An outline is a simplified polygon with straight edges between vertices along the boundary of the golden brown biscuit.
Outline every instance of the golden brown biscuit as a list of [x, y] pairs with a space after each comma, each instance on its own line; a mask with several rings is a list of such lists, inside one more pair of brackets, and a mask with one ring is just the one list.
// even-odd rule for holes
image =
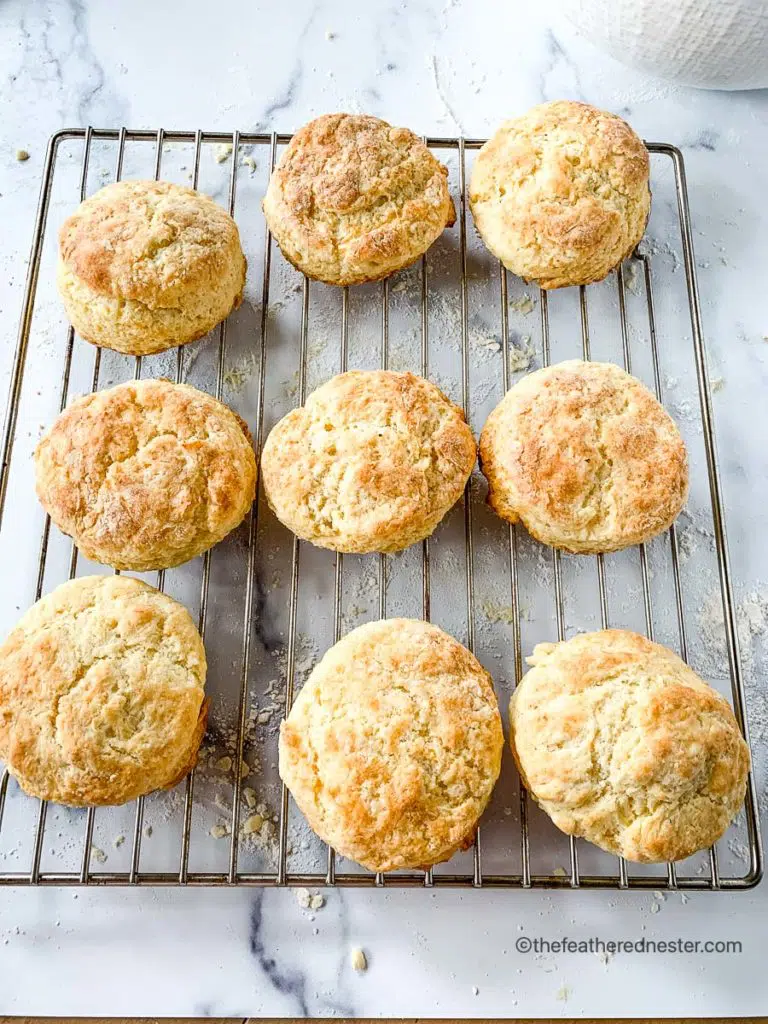
[[84, 201], [60, 228], [57, 282], [69, 318], [81, 337], [95, 344], [135, 355], [154, 353], [203, 337], [241, 303], [245, 279], [246, 263], [235, 222], [220, 206], [199, 192], [166, 182], [126, 181], [108, 185]]
[[677, 861], [711, 845], [721, 837], [743, 803], [750, 757], [729, 704], [668, 649], [625, 630], [605, 630], [576, 636], [567, 642], [538, 644], [528, 662], [532, 667], [513, 694], [510, 706], [510, 734], [512, 750], [525, 785], [539, 805], [563, 832], [583, 837], [606, 851], [639, 862]]
[[674, 422], [643, 384], [613, 364], [572, 360], [528, 374], [515, 384], [488, 418], [480, 437], [480, 463], [489, 485], [488, 501], [499, 515], [510, 522], [522, 521], [530, 533], [543, 543], [575, 553], [610, 552], [643, 542], [668, 528], [680, 512], [688, 493], [687, 450]]
[[29, 609], [0, 648], [0, 756], [25, 791], [34, 796], [74, 806], [120, 804], [156, 789], [174, 786], [194, 766], [205, 727], [207, 707], [204, 691], [206, 660], [202, 641], [187, 610], [176, 601], [138, 580], [122, 576], [90, 576], [64, 583]]
[[293, 136], [271, 177], [263, 203], [268, 226], [288, 261], [308, 276], [332, 284], [347, 285], [382, 279], [417, 260], [455, 218], [447, 183], [447, 169], [435, 159], [421, 140], [407, 129], [394, 127], [372, 115], [328, 114], [311, 121]]
[[276, 424], [267, 438], [262, 455], [262, 476], [266, 498], [280, 521], [301, 538], [316, 545], [344, 552], [398, 551], [430, 535], [451, 506], [459, 499], [476, 460], [476, 444], [462, 412], [435, 385], [413, 374], [384, 371], [352, 371], [334, 377], [310, 395], [304, 407], [293, 410]]
[[172, 567], [197, 556], [219, 542], [245, 518], [255, 495], [257, 465], [247, 428], [236, 414], [212, 397], [192, 387], [163, 380], [130, 381], [77, 399], [61, 414], [38, 445], [35, 454], [37, 496], [55, 524], [73, 538], [85, 557], [121, 569], [140, 571]]
[[478, 230], [488, 248], [508, 269], [528, 280], [536, 281], [545, 289], [584, 284], [601, 280], [633, 251], [643, 235], [650, 210], [649, 155], [643, 143], [626, 122], [616, 116], [579, 102], [559, 101], [538, 105], [522, 116], [505, 122], [478, 153], [471, 176], [470, 204]]
[[326, 653], [309, 677], [280, 730], [279, 772], [314, 831], [335, 850], [375, 872], [427, 866], [445, 860], [470, 842], [499, 774], [503, 744], [501, 721], [491, 679], [473, 655], [457, 641], [429, 623], [405, 618], [371, 622], [352, 631]]

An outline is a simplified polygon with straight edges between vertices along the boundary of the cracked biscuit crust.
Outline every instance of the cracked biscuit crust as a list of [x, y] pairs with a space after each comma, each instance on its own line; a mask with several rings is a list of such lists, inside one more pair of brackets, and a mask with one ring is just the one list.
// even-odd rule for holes
[[523, 116], [505, 122], [479, 152], [471, 177], [470, 203], [477, 228], [490, 251], [511, 271], [548, 289], [599, 281], [631, 254], [643, 235], [650, 211], [649, 158], [643, 142], [623, 119], [580, 102], [556, 101], [536, 106]]
[[489, 485], [488, 501], [499, 516], [511, 522], [522, 521], [530, 533], [543, 543], [575, 553], [591, 553], [612, 551], [643, 542], [670, 527], [687, 499], [688, 468], [686, 447], [673, 420], [641, 382], [613, 364], [572, 360], [533, 372], [514, 385], [489, 417], [480, 436], [480, 465]]
[[204, 695], [206, 660], [201, 639], [186, 608], [144, 583], [124, 576], [90, 576], [67, 582], [29, 608], [0, 649], [0, 756], [27, 794], [73, 806], [121, 804], [157, 789], [173, 786], [193, 767], [206, 724], [207, 701]]
[[71, 322], [81, 336], [92, 343], [130, 354], [149, 354], [201, 338], [240, 305], [245, 281], [246, 263], [235, 222], [220, 206], [199, 192], [167, 182], [127, 181], [110, 184], [84, 201], [60, 228], [57, 284]]
[[398, 551], [430, 535], [451, 506], [459, 499], [476, 460], [476, 443], [462, 412], [435, 385], [413, 374], [384, 371], [352, 371], [333, 378], [310, 395], [304, 407], [293, 410], [274, 426], [265, 444], [262, 457], [262, 477], [268, 502], [280, 521], [301, 538], [321, 547], [356, 553]]
[[314, 831], [334, 849], [373, 871], [425, 867], [445, 860], [470, 841], [499, 774], [503, 744], [501, 721], [491, 679], [474, 656], [457, 641], [430, 623], [405, 618], [371, 622], [352, 631], [327, 652], [312, 672], [280, 729], [279, 772]]
[[58, 418], [36, 448], [35, 460], [37, 496], [55, 524], [74, 539], [84, 556], [115, 568], [145, 571], [176, 566], [214, 546], [244, 519], [254, 499], [258, 465], [245, 424], [225, 405], [192, 387], [163, 380], [130, 381], [76, 400]]
[[286, 259], [308, 276], [331, 284], [346, 285], [382, 279], [417, 260], [455, 218], [447, 183], [447, 169], [435, 159], [421, 140], [408, 129], [395, 127], [370, 115], [328, 114], [311, 121], [293, 136], [271, 177], [263, 203], [266, 220]]
[[510, 737], [513, 754], [527, 789], [557, 826], [567, 834], [583, 837], [606, 851], [639, 862], [680, 860], [715, 843], [723, 834], [743, 803], [751, 757], [729, 704], [669, 650], [634, 633], [619, 629], [579, 635], [566, 642], [538, 645], [528, 663], [532, 666], [513, 695], [510, 706]]

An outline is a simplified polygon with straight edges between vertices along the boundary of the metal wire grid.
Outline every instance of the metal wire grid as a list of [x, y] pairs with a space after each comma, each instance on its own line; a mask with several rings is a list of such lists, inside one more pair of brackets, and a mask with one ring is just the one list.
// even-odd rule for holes
[[[80, 867], [78, 872], [44, 872], [40, 869], [48, 804], [40, 800], [30, 871], [0, 873], [0, 884], [65, 885], [298, 885], [479, 887], [744, 890], [756, 885], [762, 874], [762, 854], [754, 781], [750, 775], [745, 808], [750, 862], [743, 876], [721, 874], [715, 847], [709, 851], [709, 876], [681, 875], [670, 862], [665, 880], [656, 875], [629, 875], [624, 859], [618, 859], [615, 873], [582, 874], [577, 843], [569, 838], [570, 871], [564, 875], [532, 873], [527, 794], [520, 787], [520, 872], [505, 874], [483, 872], [480, 831], [474, 843], [471, 874], [414, 872], [391, 875], [337, 872], [334, 850], [328, 848], [325, 874], [288, 872], [288, 792], [281, 788], [278, 858], [274, 872], [238, 871], [241, 777], [235, 772], [228, 871], [198, 873], [189, 869], [195, 771], [186, 778], [178, 872], [140, 871], [144, 798], [136, 802], [129, 870], [125, 872], [91, 872], [95, 808], [87, 812]], [[194, 144], [193, 188], [198, 184], [202, 144], [230, 144], [236, 157], [240, 145], [266, 147], [272, 170], [278, 146], [288, 142], [291, 135], [98, 129], [63, 130], [52, 137], [47, 152], [4, 427], [0, 484], [0, 523], [3, 513], [57, 154], [62, 141], [83, 140], [79, 195], [84, 199], [93, 140], [118, 142], [114, 180], [120, 180], [127, 140], [155, 145], [154, 177], [159, 179], [165, 142]], [[725, 536], [708, 376], [695, 271], [683, 155], [672, 145], [647, 143], [650, 152], [668, 157], [673, 165], [724, 618], [726, 646], [735, 714], [746, 737], [747, 731], [727, 545]], [[470, 362], [467, 260], [466, 151], [480, 149], [484, 140], [427, 138], [430, 148], [453, 151], [458, 156], [460, 196], [459, 212], [462, 404], [468, 413], [470, 399]], [[245, 739], [254, 593], [255, 558], [259, 500], [249, 516], [247, 572], [242, 641], [236, 764], [241, 764]], [[265, 369], [272, 241], [266, 230], [257, 364], [258, 388], [254, 434], [260, 451], [264, 440]], [[285, 693], [286, 709], [292, 704], [296, 678], [297, 622], [301, 544], [295, 536], [292, 543]], [[470, 478], [463, 505], [468, 647], [475, 648], [475, 582]], [[516, 685], [522, 674], [517, 530], [512, 525], [507, 533]], [[656, 396], [663, 400], [650, 257], [636, 253], [642, 267]], [[669, 533], [680, 654], [688, 656], [677, 532], [674, 524]], [[310, 289], [306, 277], [303, 282], [298, 394], [301, 405], [306, 398]], [[421, 374], [429, 375], [429, 289], [427, 259], [421, 258]], [[499, 264], [504, 391], [509, 387], [509, 312], [507, 271]], [[623, 266], [616, 274], [624, 367], [632, 372]], [[558, 639], [565, 637], [561, 554], [553, 548], [554, 607]], [[653, 639], [653, 609], [646, 550], [639, 546], [646, 633]], [[387, 368], [389, 357], [389, 280], [381, 283], [381, 366]], [[334, 641], [342, 635], [343, 554], [335, 554]], [[199, 629], [206, 638], [211, 552], [204, 555], [200, 599]], [[340, 331], [340, 369], [348, 368], [349, 293], [343, 289]], [[611, 624], [603, 556], [596, 556], [601, 626]], [[422, 541], [422, 614], [430, 618], [430, 543]], [[42, 595], [51, 521], [46, 516], [40, 545], [35, 600]], [[587, 290], [580, 288], [582, 358], [591, 358]], [[218, 328], [218, 356], [215, 395], [221, 398], [227, 337], [227, 321]], [[544, 365], [551, 360], [547, 293], [539, 292]], [[74, 345], [74, 330], [69, 327], [59, 407], [66, 405]], [[383, 554], [378, 564], [378, 613], [383, 619], [387, 612], [386, 569]], [[234, 214], [238, 161], [233, 157], [229, 183], [229, 212]], [[10, 774], [4, 770], [0, 784], [0, 830], [6, 802]], [[98, 387], [102, 350], [95, 349], [91, 386]], [[177, 348], [176, 380], [183, 380], [185, 349]], [[78, 552], [72, 544], [68, 577], [76, 575]], [[134, 377], [141, 377], [142, 357], [135, 358]], [[166, 574], [160, 570], [156, 585], [163, 590]]]

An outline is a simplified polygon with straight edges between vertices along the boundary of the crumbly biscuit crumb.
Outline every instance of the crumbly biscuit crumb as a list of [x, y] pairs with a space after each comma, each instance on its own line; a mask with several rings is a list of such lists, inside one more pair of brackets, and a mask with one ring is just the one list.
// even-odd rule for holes
[[364, 952], [361, 948], [355, 948], [351, 950], [350, 957], [350, 961], [352, 969], [358, 972], [363, 972], [367, 970], [368, 965], [367, 958]]
[[294, 895], [299, 906], [303, 909], [310, 909], [311, 895], [308, 889], [302, 887], [294, 889]]
[[242, 823], [242, 831], [244, 835], [250, 835], [261, 830], [264, 820], [261, 814], [256, 813], [256, 814], [251, 815]]

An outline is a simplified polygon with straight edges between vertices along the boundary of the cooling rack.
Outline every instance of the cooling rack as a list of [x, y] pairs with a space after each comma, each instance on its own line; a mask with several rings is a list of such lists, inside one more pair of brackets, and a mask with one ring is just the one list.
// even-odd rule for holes
[[[371, 874], [339, 858], [308, 832], [276, 774], [277, 724], [316, 658], [348, 629], [369, 618], [403, 613], [433, 619], [475, 650], [495, 678], [503, 711], [534, 642], [610, 625], [634, 628], [673, 647], [730, 698], [745, 736], [747, 724], [683, 158], [672, 145], [649, 143], [655, 203], [647, 241], [606, 283], [548, 295], [525, 286], [491, 259], [475, 235], [465, 200], [468, 170], [482, 139], [429, 138], [424, 141], [448, 164], [458, 221], [417, 265], [380, 284], [340, 290], [309, 282], [285, 263], [264, 226], [259, 203], [270, 171], [290, 135], [87, 128], [59, 131], [48, 146], [34, 233], [2, 442], [0, 555], [6, 568], [6, 633], [21, 610], [66, 578], [107, 569], [87, 563], [36, 506], [30, 456], [38, 435], [73, 395], [134, 377], [164, 376], [202, 386], [238, 409], [260, 447], [270, 426], [325, 378], [349, 367], [410, 369], [436, 381], [464, 407], [474, 431], [521, 371], [567, 357], [611, 359], [645, 380], [677, 419], [692, 455], [691, 510], [663, 536], [630, 551], [593, 558], [553, 552], [488, 513], [481, 476], [472, 476], [462, 501], [430, 539], [397, 557], [336, 555], [301, 543], [273, 520], [260, 491], [247, 522], [220, 546], [186, 566], [141, 577], [185, 602], [197, 617], [209, 657], [210, 724], [198, 768], [174, 791], [115, 809], [68, 810], [27, 798], [5, 771], [0, 782], [0, 883], [42, 885], [294, 885], [745, 890], [760, 881], [762, 857], [754, 783], [750, 776], [744, 812], [717, 847], [677, 865], [634, 866], [557, 832], [526, 796], [507, 758], [493, 801], [471, 850], [429, 871]], [[210, 337], [170, 353], [136, 359], [88, 346], [67, 325], [53, 288], [56, 226], [80, 200], [105, 183], [126, 176], [177, 179], [215, 195], [237, 219], [250, 265], [245, 304]]]

